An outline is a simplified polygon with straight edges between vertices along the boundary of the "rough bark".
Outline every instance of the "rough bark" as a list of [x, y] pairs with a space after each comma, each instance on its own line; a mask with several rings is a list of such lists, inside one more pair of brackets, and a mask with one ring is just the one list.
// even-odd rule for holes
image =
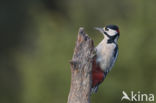
[[73, 56], [71, 63], [70, 61], [71, 67], [71, 85], [70, 92], [68, 98], [68, 103], [90, 103], [90, 95], [91, 91], [92, 75], [92, 58], [94, 55], [94, 47], [93, 40], [90, 39], [87, 34], [86, 35], [83, 28], [80, 28], [79, 31], [77, 40]]

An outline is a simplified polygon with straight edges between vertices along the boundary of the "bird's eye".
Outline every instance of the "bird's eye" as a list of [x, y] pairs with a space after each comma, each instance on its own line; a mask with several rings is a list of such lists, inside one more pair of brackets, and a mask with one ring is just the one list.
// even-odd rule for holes
[[105, 27], [105, 31], [109, 31], [109, 29]]

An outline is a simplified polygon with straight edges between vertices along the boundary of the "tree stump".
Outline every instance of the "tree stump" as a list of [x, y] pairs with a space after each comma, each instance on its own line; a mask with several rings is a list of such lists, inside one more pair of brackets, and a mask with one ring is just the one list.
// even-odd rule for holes
[[69, 94], [68, 99], [68, 103], [90, 103], [90, 98], [92, 79], [92, 64], [94, 53], [94, 47], [93, 40], [86, 34], [85, 33], [83, 28], [80, 28], [78, 34], [78, 36], [74, 52], [72, 60], [70, 63], [71, 67], [71, 85]]

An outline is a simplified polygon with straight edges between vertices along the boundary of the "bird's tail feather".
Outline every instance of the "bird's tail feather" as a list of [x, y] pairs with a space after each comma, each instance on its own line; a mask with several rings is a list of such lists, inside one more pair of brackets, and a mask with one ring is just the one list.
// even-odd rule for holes
[[91, 94], [96, 93], [98, 90], [98, 86], [94, 86], [96, 87], [91, 88]]

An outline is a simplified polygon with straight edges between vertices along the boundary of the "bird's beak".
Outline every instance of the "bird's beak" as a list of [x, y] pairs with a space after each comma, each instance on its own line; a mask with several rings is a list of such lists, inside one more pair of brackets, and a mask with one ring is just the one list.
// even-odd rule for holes
[[103, 28], [97, 27], [94, 28], [99, 31], [103, 34], [105, 33], [103, 32], [105, 32]]

